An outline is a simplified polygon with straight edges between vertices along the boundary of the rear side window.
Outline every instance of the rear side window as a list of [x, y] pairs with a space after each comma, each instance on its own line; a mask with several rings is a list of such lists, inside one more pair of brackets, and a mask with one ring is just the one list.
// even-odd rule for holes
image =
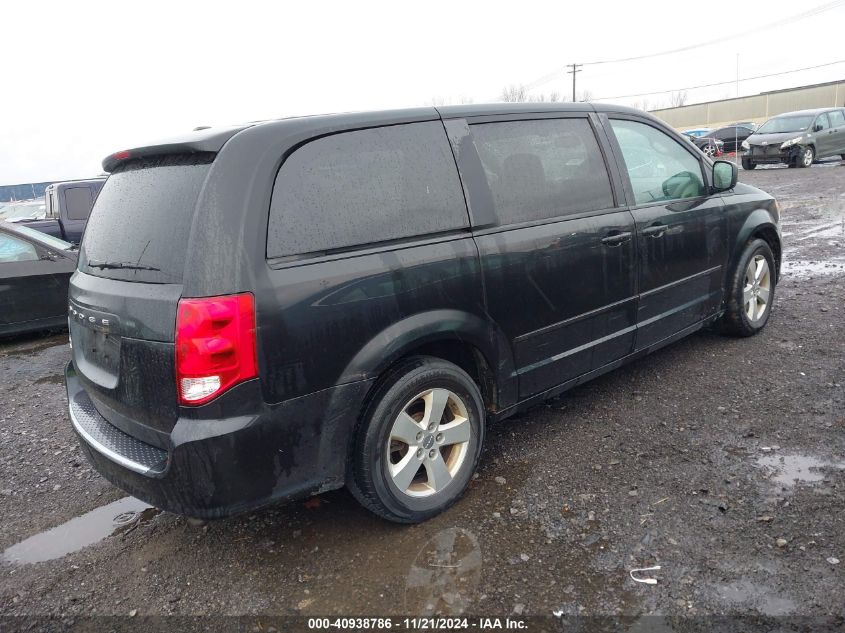
[[611, 125], [620, 147], [637, 205], [655, 202], [696, 197], [707, 194], [699, 160], [677, 141], [665, 133], [647, 124], [634, 121], [611, 119]]
[[312, 141], [298, 149], [286, 160], [278, 173], [273, 192], [268, 229], [267, 256], [271, 258], [323, 252], [365, 244], [439, 233], [467, 227], [468, 218], [453, 157], [441, 122], [424, 122], [339, 133]]
[[86, 227], [80, 253], [79, 269], [88, 274], [131, 281], [159, 283], [181, 283], [185, 256], [197, 199], [214, 157], [211, 152], [185, 155], [175, 155], [132, 161], [120, 166], [111, 174], [99, 194]]
[[66, 210], [68, 219], [73, 220], [83, 220], [89, 217], [93, 202], [93, 196], [90, 188], [86, 186], [84, 187], [73, 187], [65, 189], [64, 193]]
[[553, 218], [561, 216], [613, 207], [614, 203], [608, 174], [593, 131], [587, 119], [546, 119], [538, 120], [478, 124], [472, 126], [472, 135], [486, 174], [500, 223], [505, 224]]

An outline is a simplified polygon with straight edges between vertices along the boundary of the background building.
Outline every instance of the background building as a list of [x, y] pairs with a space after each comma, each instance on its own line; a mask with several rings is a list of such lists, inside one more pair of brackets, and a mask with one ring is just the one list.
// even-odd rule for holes
[[701, 127], [716, 128], [736, 122], [752, 121], [759, 124], [778, 114], [798, 110], [824, 107], [845, 106], [845, 80], [761, 93], [756, 95], [663, 109], [653, 110], [652, 113], [677, 129], [684, 129]]
[[48, 182], [18, 184], [14, 185], [0, 185], [0, 202], [16, 201], [20, 201], [43, 197], [47, 186], [57, 181], [46, 181]]

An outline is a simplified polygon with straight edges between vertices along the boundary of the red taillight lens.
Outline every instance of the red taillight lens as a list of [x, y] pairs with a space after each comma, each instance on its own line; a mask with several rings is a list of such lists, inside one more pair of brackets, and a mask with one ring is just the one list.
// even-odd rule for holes
[[254, 298], [251, 293], [203, 298], [181, 299], [178, 304], [175, 334], [177, 391], [180, 403], [184, 405], [198, 405], [206, 403], [235, 385], [258, 375], [256, 347]]

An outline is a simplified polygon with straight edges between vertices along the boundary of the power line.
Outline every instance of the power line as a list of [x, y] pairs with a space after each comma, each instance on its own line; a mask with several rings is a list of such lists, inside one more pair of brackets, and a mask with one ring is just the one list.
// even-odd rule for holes
[[[691, 45], [659, 52], [621, 58], [584, 62], [583, 65], [595, 65], [617, 63], [646, 59], [683, 52], [709, 46], [749, 35], [811, 17], [839, 7], [845, 4], [845, 0], [836, 0], [788, 17], [738, 33]], [[526, 84], [526, 89], [531, 90], [545, 84], [559, 76], [563, 71], [571, 65], [567, 65]]]
[[[648, 92], [633, 94], [594, 98], [595, 101], [604, 100], [620, 99], [670, 93], [725, 85], [737, 82], [737, 78], [731, 80], [681, 88], [677, 88], [666, 90]], [[810, 70], [845, 63], [845, 59], [813, 66], [749, 77], [739, 79], [739, 81], [747, 81], [777, 76]]]
[[743, 32], [725, 36], [711, 40], [674, 49], [643, 55], [589, 62], [585, 62], [585, 65], [594, 65], [634, 61], [683, 52], [724, 42], [749, 35], [811, 17], [838, 7], [845, 4], [845, 0], [837, 0], [792, 16], [750, 29]]

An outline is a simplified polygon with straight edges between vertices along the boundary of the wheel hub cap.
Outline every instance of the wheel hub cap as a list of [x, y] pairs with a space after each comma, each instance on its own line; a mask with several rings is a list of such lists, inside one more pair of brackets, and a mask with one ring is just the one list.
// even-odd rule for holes
[[764, 256], [758, 254], [753, 257], [749, 263], [745, 275], [745, 283], [743, 291], [743, 299], [744, 309], [747, 317], [752, 323], [760, 321], [765, 315], [769, 307], [771, 288], [771, 276], [768, 263]]
[[436, 388], [424, 391], [408, 402], [394, 421], [387, 443], [387, 474], [394, 485], [401, 493], [414, 497], [425, 497], [440, 492], [451, 482], [466, 461], [471, 433], [471, 428], [467, 407], [460, 397], [446, 389]]

